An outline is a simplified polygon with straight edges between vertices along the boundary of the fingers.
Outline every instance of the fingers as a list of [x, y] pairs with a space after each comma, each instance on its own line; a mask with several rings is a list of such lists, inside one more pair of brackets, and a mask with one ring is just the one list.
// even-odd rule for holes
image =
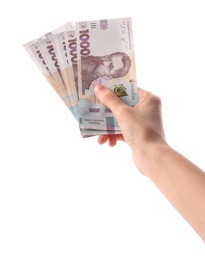
[[117, 141], [115, 137], [116, 136], [108, 135], [102, 135], [98, 137], [98, 143], [102, 145], [103, 144], [107, 142], [108, 142], [109, 146], [112, 147], [116, 145]]
[[98, 143], [101, 145], [105, 143], [106, 143], [107, 139], [107, 135], [102, 135], [98, 137]]
[[[98, 85], [100, 86], [96, 86], [94, 90], [96, 95], [103, 104], [109, 108], [114, 113], [117, 109], [119, 112], [119, 106], [122, 106], [123, 104], [117, 96], [111, 91], [107, 88], [102, 85]], [[121, 139], [122, 141], [123, 137], [120, 135], [102, 135], [98, 137], [98, 143], [101, 144], [108, 142], [110, 147], [112, 147], [116, 145], [117, 141]], [[121, 138], [118, 137], [121, 136]]]
[[124, 104], [117, 96], [116, 94], [115, 94], [110, 90], [102, 85], [99, 85], [95, 87], [95, 93], [101, 102], [106, 106], [113, 112], [120, 106]]
[[123, 134], [117, 134], [115, 135], [102, 135], [98, 137], [98, 143], [101, 145], [107, 142], [108, 142], [109, 146], [112, 147], [116, 145], [117, 141], [124, 141], [124, 139], [122, 135]]

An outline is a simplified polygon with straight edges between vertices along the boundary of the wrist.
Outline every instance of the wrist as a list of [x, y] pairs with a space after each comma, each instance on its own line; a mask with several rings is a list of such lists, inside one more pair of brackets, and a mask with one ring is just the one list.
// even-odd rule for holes
[[141, 150], [137, 149], [135, 150], [137, 151], [133, 151], [133, 159], [136, 166], [141, 173], [147, 177], [151, 179], [153, 174], [157, 173], [157, 168], [163, 156], [167, 151], [171, 149], [171, 147], [164, 141], [166, 140], [159, 140], [155, 141], [151, 141], [141, 146], [142, 147], [143, 147]]

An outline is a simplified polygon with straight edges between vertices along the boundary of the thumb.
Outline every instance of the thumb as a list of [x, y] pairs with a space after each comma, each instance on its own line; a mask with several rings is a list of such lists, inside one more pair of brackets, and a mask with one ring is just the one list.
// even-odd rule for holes
[[97, 85], [94, 90], [96, 95], [102, 103], [106, 106], [113, 112], [115, 112], [115, 111], [120, 108], [118, 107], [124, 105], [124, 104], [119, 98], [119, 97], [110, 90], [102, 85]]

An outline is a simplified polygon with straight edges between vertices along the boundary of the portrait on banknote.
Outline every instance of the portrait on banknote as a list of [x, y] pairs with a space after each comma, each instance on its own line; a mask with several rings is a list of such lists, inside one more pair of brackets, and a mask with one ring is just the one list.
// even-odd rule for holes
[[81, 61], [82, 67], [82, 85], [83, 89], [89, 89], [93, 81], [94, 81], [99, 78], [103, 78], [109, 80], [115, 78], [119, 78], [125, 76], [129, 71], [131, 64], [131, 60], [129, 56], [125, 53], [123, 52], [116, 52], [114, 53], [109, 54], [111, 55], [99, 56], [88, 56], [82, 57]]
[[79, 125], [81, 135], [85, 137], [103, 134], [115, 134], [120, 133], [120, 129], [111, 111], [98, 100], [94, 92], [95, 86], [101, 84], [113, 91], [123, 102], [130, 106], [135, 106], [138, 101], [134, 48], [131, 17], [124, 18], [89, 21], [81, 21], [74, 24], [70, 22], [35, 39], [25, 44], [24, 45], [29, 54], [42, 73], [69, 109], [77, 121]]

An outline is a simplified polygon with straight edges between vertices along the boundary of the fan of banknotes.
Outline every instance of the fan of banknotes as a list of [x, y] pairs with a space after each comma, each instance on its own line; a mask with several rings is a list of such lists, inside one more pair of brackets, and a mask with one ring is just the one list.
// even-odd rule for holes
[[84, 137], [106, 134], [116, 134], [120, 133], [120, 129], [111, 111], [101, 103], [94, 93], [94, 87], [99, 84], [102, 84], [113, 91], [122, 101], [131, 106], [135, 106], [138, 101], [134, 49], [131, 17], [126, 18], [88, 21], [78, 22], [74, 25], [70, 22], [44, 35], [23, 45], [33, 60], [47, 80], [64, 102], [79, 124], [80, 133]]

